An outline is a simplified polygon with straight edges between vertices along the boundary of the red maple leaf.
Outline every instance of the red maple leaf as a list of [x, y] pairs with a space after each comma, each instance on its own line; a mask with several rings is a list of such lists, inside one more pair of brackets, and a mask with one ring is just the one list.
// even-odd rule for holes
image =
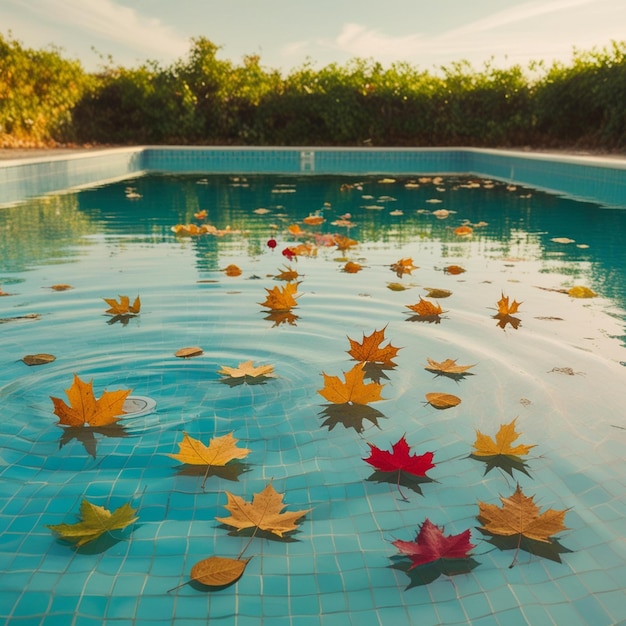
[[403, 554], [407, 555], [411, 559], [412, 563], [409, 569], [443, 559], [465, 559], [470, 557], [469, 552], [476, 546], [470, 543], [470, 528], [459, 534], [444, 536], [443, 528], [435, 525], [427, 517], [418, 531], [415, 541], [409, 541], [397, 540], [391, 543]]
[[406, 498], [400, 489], [400, 479], [403, 472], [419, 477], [425, 477], [428, 470], [432, 469], [435, 465], [432, 461], [434, 454], [433, 452], [427, 452], [421, 455], [410, 454], [410, 448], [406, 440], [404, 434], [392, 447], [392, 452], [382, 450], [370, 443], [370, 457], [362, 459], [379, 471], [387, 473], [397, 472], [397, 482], [398, 490], [405, 501]]

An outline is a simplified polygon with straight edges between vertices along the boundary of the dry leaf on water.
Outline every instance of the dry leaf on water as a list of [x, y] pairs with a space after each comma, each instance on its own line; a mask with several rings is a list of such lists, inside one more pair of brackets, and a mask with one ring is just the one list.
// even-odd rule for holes
[[186, 464], [195, 465], [223, 466], [231, 460], [244, 458], [250, 453], [249, 449], [237, 447], [238, 439], [234, 438], [232, 433], [219, 437], [213, 437], [209, 442], [209, 446], [183, 432], [183, 441], [179, 443], [179, 453], [166, 455]]
[[425, 369], [431, 371], [444, 375], [458, 375], [463, 374], [475, 365], [457, 365], [455, 360], [451, 359], [447, 359], [441, 362], [435, 361], [427, 357], [429, 365], [424, 367]]
[[454, 233], [458, 236], [464, 236], [466, 237], [472, 235], [473, 231], [471, 227], [466, 225], [462, 225], [454, 229]]
[[74, 289], [71, 285], [67, 284], [55, 284], [50, 286], [50, 288], [55, 291], [62, 291]]
[[521, 435], [515, 430], [516, 418], [508, 424], [501, 424], [494, 441], [491, 437], [482, 433], [478, 429], [476, 432], [476, 439], [474, 446], [473, 455], [478, 456], [508, 455], [519, 456], [526, 455], [536, 445], [520, 445], [514, 446], [510, 445]]
[[343, 272], [348, 273], [356, 273], [360, 271], [363, 267], [363, 266], [358, 263], [350, 261], [348, 261], [344, 266], [342, 269]]
[[255, 528], [275, 534], [280, 537], [287, 533], [297, 529], [298, 520], [312, 509], [289, 512], [282, 512], [286, 506], [283, 502], [284, 494], [278, 494], [270, 482], [261, 492], [254, 494], [251, 504], [242, 498], [226, 491], [228, 501], [225, 508], [232, 514], [228, 517], [215, 517], [217, 521], [237, 529]]
[[385, 334], [386, 326], [380, 330], [375, 330], [371, 335], [367, 336], [363, 335], [363, 339], [361, 343], [348, 337], [351, 348], [347, 353], [354, 359], [361, 362], [368, 362], [381, 363], [393, 365], [393, 360], [400, 348], [393, 347], [390, 342], [385, 346], [381, 348], [381, 344], [385, 339]]
[[251, 378], [260, 377], [270, 377], [274, 376], [274, 365], [268, 365], [254, 366], [252, 361], [242, 362], [235, 368], [224, 366], [217, 373], [234, 378], [253, 377]]
[[111, 315], [135, 315], [139, 314], [141, 306], [140, 298], [138, 295], [131, 306], [129, 297], [119, 295], [120, 300], [119, 303], [114, 299], [103, 298], [110, 308], [104, 312]]
[[415, 541], [407, 541], [397, 540], [392, 542], [401, 553], [409, 557], [412, 563], [410, 569], [442, 559], [466, 559], [470, 556], [469, 552], [476, 546], [470, 542], [470, 530], [468, 529], [456, 535], [444, 535], [443, 528], [436, 525], [426, 518], [419, 531]]
[[445, 393], [435, 392], [425, 394], [428, 404], [437, 409], [447, 409], [456, 406], [461, 403], [461, 399], [454, 395]]
[[508, 498], [500, 497], [502, 504], [501, 508], [496, 505], [486, 503], [479, 501], [479, 514], [476, 519], [482, 524], [480, 530], [492, 535], [506, 537], [518, 537], [517, 548], [512, 562], [509, 567], [514, 566], [519, 550], [522, 545], [522, 537], [542, 543], [551, 543], [552, 535], [568, 529], [564, 524], [564, 518], [567, 510], [548, 509], [541, 514], [539, 507], [534, 503], [533, 496], [528, 497], [524, 494], [518, 484], [515, 492]]
[[511, 315], [518, 312], [519, 307], [522, 303], [514, 300], [509, 305], [509, 297], [501, 293], [501, 299], [497, 302], [498, 312], [499, 315]]
[[24, 363], [30, 366], [45, 364], [53, 362], [57, 358], [51, 354], [41, 353], [30, 355], [26, 355], [21, 359]]
[[317, 225], [322, 224], [325, 220], [323, 216], [317, 215], [309, 215], [303, 219], [303, 223], [310, 225]]
[[286, 266], [285, 269], [281, 270], [280, 273], [274, 276], [275, 279], [284, 281], [289, 282], [295, 281], [300, 275], [298, 272], [289, 266]]
[[584, 286], [575, 286], [567, 290], [567, 294], [571, 297], [578, 298], [592, 298], [598, 296], [595, 292], [589, 288]]
[[223, 587], [236, 581], [242, 576], [249, 559], [236, 559], [213, 556], [197, 562], [192, 568], [190, 573], [191, 579], [209, 587]]
[[63, 539], [74, 543], [78, 548], [113, 530], [121, 530], [133, 523], [139, 518], [135, 516], [136, 510], [127, 503], [121, 506], [112, 512], [101, 506], [95, 505], [83, 498], [80, 509], [80, 521], [74, 524], [68, 524], [48, 525], [49, 528]]
[[201, 347], [195, 346], [187, 347], [179, 349], [175, 354], [176, 357], [181, 358], [189, 358], [202, 355], [203, 351]]
[[438, 316], [444, 312], [439, 304], [424, 299], [420, 297], [420, 299], [417, 304], [411, 305], [406, 305], [408, 309], [409, 309], [415, 313], [420, 317], [433, 317]]
[[339, 251], [345, 251], [351, 248], [358, 245], [357, 241], [345, 236], [341, 235], [334, 235], [334, 243]]
[[391, 270], [395, 272], [399, 279], [405, 274], [410, 274], [414, 270], [419, 268], [413, 264], [413, 259], [409, 257], [405, 257], [400, 259], [391, 265]]
[[431, 288], [427, 287], [424, 288], [427, 292], [428, 297], [437, 299], [442, 298], [446, 298], [452, 295], [452, 293], [450, 290], [435, 288]]
[[364, 371], [362, 363], [357, 363], [352, 369], [344, 374], [346, 382], [342, 382], [337, 376], [332, 376], [322, 373], [324, 380], [324, 387], [317, 392], [331, 403], [341, 404], [346, 403], [365, 405], [371, 402], [383, 400], [380, 394], [384, 385], [374, 382], [364, 383]]
[[457, 275], [465, 272], [466, 271], [463, 267], [456, 265], [449, 265], [444, 268], [444, 273], [453, 275]]
[[230, 277], [234, 277], [239, 276], [242, 274], [242, 270], [237, 265], [233, 264], [229, 264], [224, 270], [225, 274]]
[[65, 391], [70, 403], [69, 407], [62, 399], [51, 397], [54, 405], [54, 412], [59, 418], [59, 423], [67, 426], [78, 427], [87, 425], [99, 427], [115, 423], [125, 412], [123, 408], [125, 400], [132, 390], [104, 391], [101, 397], [96, 400], [93, 390], [93, 381], [86, 383], [75, 374], [72, 386]]
[[299, 283], [289, 283], [282, 287], [276, 286], [271, 289], [265, 288], [267, 295], [266, 300], [259, 304], [273, 311], [288, 311], [292, 308], [297, 306], [297, 302], [295, 298]]

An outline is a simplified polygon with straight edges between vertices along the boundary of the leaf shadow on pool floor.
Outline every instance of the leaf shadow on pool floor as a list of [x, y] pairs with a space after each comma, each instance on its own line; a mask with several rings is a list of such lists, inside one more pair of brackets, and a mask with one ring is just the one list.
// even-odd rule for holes
[[514, 469], [532, 478], [531, 474], [527, 470], [527, 463], [519, 457], [512, 455], [502, 455], [502, 454], [487, 456], [479, 456], [472, 454], [467, 457], [481, 462], [485, 465], [484, 475], [495, 468], [501, 469], [512, 477]]
[[551, 538], [546, 542], [531, 539], [517, 534], [510, 536], [495, 535], [477, 526], [477, 530], [486, 537], [485, 541], [493, 545], [501, 550], [517, 550], [519, 544], [519, 549], [534, 555], [556, 562], [561, 563], [560, 554], [574, 552], [561, 544], [557, 538]]
[[110, 424], [110, 425], [97, 427], [91, 426], [63, 426], [63, 432], [59, 441], [59, 448], [62, 448], [76, 438], [82, 444], [88, 454], [96, 459], [97, 447], [97, 443], [96, 434], [107, 437], [122, 438], [131, 436], [122, 424]]
[[232, 377], [228, 376], [219, 379], [218, 382], [229, 386], [234, 387], [239, 386], [244, 384], [251, 385], [263, 385], [270, 381], [275, 380], [275, 377], [261, 376], [250, 376]]
[[421, 489], [421, 484], [436, 482], [431, 478], [427, 476], [417, 476], [401, 470], [398, 477], [398, 471], [385, 472], [376, 470], [366, 480], [373, 482], [381, 483], [385, 482], [395, 486], [399, 484], [401, 487], [405, 487], [420, 495], [424, 495]]
[[394, 563], [388, 567], [405, 572], [410, 581], [405, 590], [420, 586], [426, 585], [440, 577], [441, 575], [452, 576], [468, 573], [481, 564], [471, 557], [460, 559], [440, 559], [434, 562], [418, 566], [411, 569], [412, 562], [403, 555], [395, 555], [390, 558]]
[[412, 315], [408, 317], [405, 321], [411, 322], [415, 322], [440, 324], [442, 319], [443, 319], [441, 315], [419, 315], [415, 314], [417, 315]]
[[250, 464], [239, 462], [235, 460], [229, 462], [223, 466], [211, 466], [207, 471], [207, 465], [196, 465], [186, 464], [176, 467], [176, 472], [179, 476], [202, 477], [207, 477], [207, 480], [213, 477], [219, 478], [235, 482], [238, 482], [240, 476], [245, 473], [251, 471], [252, 467]]
[[361, 434], [365, 428], [363, 422], [367, 420], [375, 426], [380, 428], [378, 422], [379, 418], [387, 418], [384, 414], [368, 405], [364, 405], [347, 403], [326, 404], [324, 410], [320, 412], [321, 418], [326, 420], [322, 423], [322, 427], [328, 427], [329, 431], [339, 424], [342, 424], [346, 429], [353, 428], [357, 433]]

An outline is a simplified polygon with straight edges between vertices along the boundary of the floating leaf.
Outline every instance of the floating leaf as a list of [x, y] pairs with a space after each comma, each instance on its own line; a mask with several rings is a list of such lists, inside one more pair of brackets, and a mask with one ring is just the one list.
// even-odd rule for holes
[[449, 297], [453, 293], [450, 291], [445, 289], [431, 288], [426, 287], [427, 295], [428, 297], [437, 299]]
[[198, 220], [202, 220], [207, 218], [208, 214], [207, 210], [203, 209], [194, 213], [194, 218]]
[[334, 243], [339, 251], [345, 251], [353, 247], [358, 245], [357, 241], [348, 237], [341, 235], [335, 235], [334, 238]]
[[518, 312], [518, 308], [522, 303], [514, 300], [510, 305], [509, 302], [509, 297], [501, 293], [501, 299], [497, 302], [498, 312], [499, 315], [511, 315]]
[[516, 432], [515, 428], [516, 418], [508, 424], [501, 424], [494, 441], [490, 436], [484, 434], [477, 430], [476, 440], [474, 446], [473, 455], [478, 456], [507, 455], [519, 456], [527, 454], [534, 445], [518, 445], [513, 447], [511, 444], [519, 437], [520, 433]]
[[556, 243], [565, 244], [575, 243], [575, 240], [571, 239], [572, 238], [560, 237], [554, 237], [556, 238], [551, 238], [551, 241]]
[[425, 300], [420, 297], [420, 299], [417, 304], [411, 305], [406, 305], [407, 307], [421, 317], [427, 317], [438, 316], [444, 312], [441, 307], [438, 303], [436, 304], [427, 300]]
[[574, 286], [567, 291], [567, 293], [570, 297], [579, 298], [592, 298], [597, 296], [597, 293], [590, 289], [586, 287], [582, 286]]
[[282, 512], [286, 505], [282, 502], [284, 494], [278, 494], [270, 482], [262, 491], [253, 495], [252, 503], [248, 503], [242, 498], [226, 491], [228, 502], [224, 507], [232, 514], [228, 517], [216, 517], [216, 521], [240, 530], [254, 527], [277, 535], [281, 537], [286, 533], [297, 529], [297, 521], [312, 509], [308, 509], [291, 512]]
[[567, 529], [564, 525], [564, 518], [567, 510], [559, 510], [549, 509], [542, 513], [535, 503], [532, 496], [528, 497], [524, 494], [518, 484], [515, 492], [508, 498], [500, 497], [502, 507], [478, 501], [479, 513], [477, 519], [482, 525], [480, 530], [493, 535], [505, 537], [517, 536], [518, 540], [516, 552], [510, 567], [515, 564], [519, 549], [528, 549], [522, 542], [522, 537], [542, 543], [550, 543], [554, 534]]
[[403, 291], [408, 289], [412, 287], [411, 285], [405, 285], [401, 283], [393, 282], [387, 284], [387, 288], [393, 291]]
[[457, 275], [465, 272], [466, 270], [462, 267], [458, 265], [449, 265], [444, 268], [444, 273], [450, 274], [453, 275]]
[[[412, 477], [427, 478], [426, 472], [436, 466], [432, 461], [434, 455], [431, 451], [421, 455], [411, 454], [409, 445], [403, 435], [392, 447], [392, 452], [382, 450], [369, 442], [370, 456], [362, 459], [379, 471], [369, 479], [376, 479], [379, 483], [383, 481], [396, 484], [403, 501], [407, 499], [400, 489], [400, 485], [406, 485], [421, 494], [419, 483], [414, 481]], [[402, 481], [406, 474], [410, 474], [409, 481]]]
[[238, 367], [234, 368], [226, 366], [223, 366], [217, 373], [234, 378], [240, 378], [249, 377], [253, 378], [258, 377], [269, 377], [274, 376], [274, 365], [268, 365], [254, 366], [252, 360], [239, 363]]
[[303, 222], [308, 225], [317, 225], [322, 224], [325, 220], [323, 216], [317, 215], [309, 215], [303, 219]]
[[62, 399], [51, 397], [54, 405], [54, 412], [59, 418], [59, 423], [68, 426], [104, 426], [115, 423], [121, 415], [125, 414], [123, 407], [126, 399], [132, 390], [105, 391], [97, 401], [93, 392], [93, 380], [86, 384], [75, 374], [72, 386], [66, 392], [70, 405], [69, 407]]
[[267, 296], [265, 301], [259, 304], [273, 311], [288, 311], [292, 308], [297, 306], [297, 302], [294, 295], [297, 291], [299, 283], [289, 283], [282, 287], [277, 286], [271, 289], [265, 288], [267, 292]]
[[435, 392], [425, 394], [428, 403], [432, 406], [437, 409], [445, 409], [450, 408], [456, 406], [461, 403], [461, 399], [454, 395], [445, 393]]
[[435, 525], [427, 517], [418, 532], [415, 541], [406, 541], [398, 540], [391, 542], [399, 551], [410, 558], [412, 564], [410, 569], [442, 559], [450, 560], [467, 559], [475, 545], [470, 542], [470, 528], [456, 535], [444, 535], [443, 528]]
[[53, 362], [57, 358], [51, 354], [41, 353], [30, 355], [26, 355], [21, 359], [24, 363], [30, 366], [45, 364]]
[[400, 259], [391, 265], [391, 270], [395, 272], [399, 279], [405, 274], [411, 274], [412, 271], [419, 268], [413, 264], [413, 259], [410, 257], [406, 257]]
[[176, 357], [183, 358], [191, 358], [197, 356], [203, 355], [203, 349], [197, 346], [187, 347], [179, 349], [175, 354]]
[[121, 506], [112, 513], [104, 507], [95, 505], [83, 498], [80, 509], [81, 521], [74, 524], [68, 524], [48, 525], [49, 528], [63, 539], [75, 543], [78, 548], [98, 538], [104, 534], [114, 530], [122, 530], [139, 519], [135, 516], [136, 510], [127, 503]]
[[225, 274], [228, 276], [233, 277], [238, 276], [242, 274], [242, 270], [237, 265], [233, 264], [229, 264], [224, 270]]
[[457, 365], [455, 360], [451, 359], [447, 359], [442, 362], [435, 361], [427, 357], [428, 364], [430, 364], [424, 368], [441, 375], [448, 375], [452, 377], [461, 376], [467, 372], [471, 368], [475, 365]]
[[212, 556], [197, 562], [192, 568], [190, 573], [191, 579], [207, 586], [214, 587], [222, 587], [231, 584], [239, 579], [244, 572], [249, 559], [236, 559]]
[[472, 235], [473, 231], [471, 227], [466, 225], [462, 225], [454, 229], [454, 234], [458, 235], [459, 236], [468, 236]]
[[277, 274], [274, 278], [278, 280], [289, 282], [295, 281], [300, 275], [298, 272], [289, 266], [286, 266], [285, 269], [281, 270], [279, 274]]
[[119, 296], [120, 300], [119, 303], [114, 299], [110, 299], [104, 298], [105, 302], [111, 307], [104, 312], [112, 315], [134, 315], [139, 314], [141, 306], [140, 298], [138, 295], [131, 306], [129, 296]]
[[352, 369], [344, 374], [346, 382], [342, 382], [337, 376], [332, 376], [322, 373], [324, 378], [324, 388], [317, 392], [330, 402], [338, 404], [349, 403], [363, 405], [373, 402], [382, 400], [381, 393], [383, 385], [375, 382], [364, 383], [364, 371], [362, 363], [357, 363]]
[[375, 362], [387, 364], [393, 364], [392, 360], [397, 354], [399, 348], [392, 346], [390, 342], [384, 347], [380, 345], [385, 339], [385, 332], [386, 326], [383, 329], [374, 331], [371, 335], [367, 336], [363, 335], [363, 341], [360, 343], [348, 337], [351, 348], [347, 353], [354, 359], [361, 362]]
[[356, 273], [360, 271], [363, 267], [363, 266], [358, 263], [350, 261], [346, 263], [342, 269], [345, 273]]
[[50, 288], [55, 291], [63, 291], [73, 289], [72, 285], [66, 284], [55, 284], [50, 286]]

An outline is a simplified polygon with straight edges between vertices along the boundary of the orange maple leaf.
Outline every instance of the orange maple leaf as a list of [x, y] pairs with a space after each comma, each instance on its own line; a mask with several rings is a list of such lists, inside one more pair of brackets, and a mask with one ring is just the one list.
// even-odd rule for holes
[[285, 269], [281, 270], [280, 273], [274, 276], [275, 279], [284, 281], [291, 282], [297, 279], [301, 275], [295, 270], [289, 266], [285, 266]]
[[69, 401], [69, 406], [61, 399], [51, 396], [54, 406], [54, 412], [59, 418], [59, 423], [69, 426], [78, 427], [88, 425], [98, 427], [115, 423], [121, 415], [125, 414], [123, 407], [126, 399], [132, 390], [120, 390], [111, 392], [105, 391], [100, 398], [96, 400], [93, 390], [93, 380], [86, 383], [75, 374], [72, 386], [65, 391]]
[[363, 363], [357, 363], [352, 369], [344, 374], [346, 382], [342, 382], [337, 376], [330, 376], [322, 372], [324, 379], [324, 387], [317, 392], [330, 402], [337, 404], [349, 403], [363, 405], [383, 399], [380, 394], [384, 385], [374, 382], [368, 383], [364, 383], [364, 376]]
[[374, 331], [371, 335], [367, 336], [363, 335], [363, 339], [361, 343], [357, 342], [348, 336], [351, 348], [347, 353], [356, 360], [362, 362], [376, 362], [394, 365], [392, 360], [397, 354], [399, 348], [392, 346], [390, 342], [384, 347], [380, 345], [385, 339], [384, 335], [386, 327], [382, 329]]
[[364, 267], [358, 263], [350, 261], [348, 261], [342, 269], [345, 273], [357, 273]]
[[273, 311], [288, 311], [292, 308], [297, 306], [297, 302], [294, 295], [297, 291], [299, 283], [289, 283], [282, 287], [276, 286], [271, 289], [265, 288], [267, 292], [267, 296], [265, 301], [259, 304]]
[[509, 297], [501, 293], [501, 299], [497, 303], [499, 315], [511, 315], [518, 312], [519, 307], [522, 303], [514, 300], [510, 305], [509, 302]]
[[110, 308], [105, 311], [105, 313], [113, 315], [135, 315], [139, 314], [141, 306], [141, 302], [138, 295], [131, 306], [129, 297], [120, 295], [120, 299], [119, 303], [114, 299], [103, 298]]
[[405, 274], [410, 274], [414, 269], [418, 269], [413, 263], [413, 258], [407, 257], [399, 260], [390, 266], [395, 273], [400, 278]]
[[251, 504], [242, 498], [226, 491], [228, 502], [224, 507], [232, 514], [228, 517], [215, 517], [217, 521], [240, 530], [255, 527], [282, 537], [284, 533], [292, 531], [297, 529], [297, 521], [312, 509], [301, 510], [290, 512], [282, 512], [286, 505], [282, 501], [284, 496], [275, 490], [270, 482], [261, 492], [254, 494]]
[[303, 222], [309, 225], [317, 225], [322, 224], [325, 220], [323, 216], [317, 215], [309, 215], [303, 219]]
[[341, 235], [336, 235], [334, 238], [334, 243], [340, 251], [345, 251], [352, 247], [358, 245], [357, 241], [345, 236]]
[[414, 311], [417, 315], [421, 317], [438, 316], [444, 312], [440, 305], [424, 299], [420, 297], [419, 302], [413, 305], [406, 305], [410, 310]]

